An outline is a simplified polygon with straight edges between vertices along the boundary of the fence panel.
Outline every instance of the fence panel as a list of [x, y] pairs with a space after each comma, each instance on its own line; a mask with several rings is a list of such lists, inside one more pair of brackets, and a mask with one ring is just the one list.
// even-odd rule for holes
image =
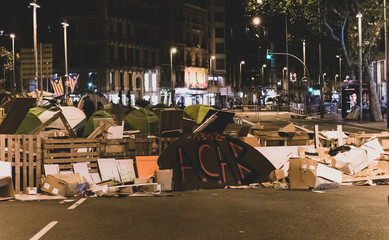
[[73, 171], [73, 163], [86, 162], [90, 162], [89, 166], [90, 168], [90, 173], [98, 172], [97, 165], [97, 159], [100, 158], [100, 139], [72, 138], [74, 139], [45, 139], [43, 142], [43, 164], [58, 164], [61, 171]]
[[12, 177], [14, 184], [15, 192], [20, 193], [24, 191], [28, 187], [39, 187], [41, 175], [42, 158], [41, 157], [41, 141], [39, 135], [0, 135], [0, 160], [3, 161], [10, 162], [12, 167]]

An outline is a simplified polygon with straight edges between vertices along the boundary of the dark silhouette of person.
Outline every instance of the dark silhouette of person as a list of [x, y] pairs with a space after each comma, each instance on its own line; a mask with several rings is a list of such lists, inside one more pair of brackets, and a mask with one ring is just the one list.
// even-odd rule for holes
[[82, 108], [82, 110], [83, 110], [85, 114], [87, 119], [89, 119], [89, 118], [95, 111], [95, 106], [93, 101], [88, 97], [87, 96], [84, 100], [84, 104]]

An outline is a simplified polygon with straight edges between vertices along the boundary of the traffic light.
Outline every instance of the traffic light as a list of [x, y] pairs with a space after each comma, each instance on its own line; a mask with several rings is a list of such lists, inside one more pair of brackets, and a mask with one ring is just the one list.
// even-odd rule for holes
[[271, 53], [271, 49], [267, 49], [266, 59], [271, 60], [272, 56]]

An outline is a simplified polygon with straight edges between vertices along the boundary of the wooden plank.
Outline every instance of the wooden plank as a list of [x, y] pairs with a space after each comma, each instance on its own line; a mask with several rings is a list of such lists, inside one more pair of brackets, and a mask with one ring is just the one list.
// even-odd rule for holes
[[[81, 143], [77, 144], [71, 143], [51, 144], [44, 143], [43, 145], [44, 149], [58, 149], [65, 148], [63, 149], [78, 148], [90, 148], [99, 147], [99, 143], [97, 142], [93, 142], [95, 143]], [[95, 145], [98, 144], [98, 146]]]
[[6, 140], [5, 142], [6, 135], [0, 135], [0, 159], [1, 161], [5, 161], [5, 148], [6, 148], [5, 144]]
[[[27, 135], [22, 135], [22, 146], [23, 154], [22, 152], [23, 164], [23, 181], [24, 191], [27, 186], [30, 186], [30, 174], [31, 176], [30, 170], [31, 166], [30, 168], [29, 162], [27, 158], [28, 144], [28, 140]], [[28, 175], [28, 179], [27, 177]]]
[[7, 156], [7, 162], [11, 162], [12, 164], [13, 150], [13, 135], [7, 135], [7, 149], [8, 147]]
[[44, 164], [62, 163], [71, 162], [75, 162], [73, 163], [80, 162], [92, 162], [97, 161], [98, 158], [62, 158], [64, 159], [59, 158], [57, 159], [44, 159]]
[[[25, 185], [22, 183], [24, 183], [25, 175], [23, 175], [24, 173], [23, 159], [22, 159], [20, 154], [21, 148], [20, 144], [21, 138], [21, 136], [19, 135], [14, 135], [14, 149], [15, 173], [15, 177], [17, 180], [15, 182], [15, 191], [19, 193], [22, 192]], [[18, 180], [19, 182], [19, 184], [16, 183]], [[21, 178], [23, 178], [23, 182], [20, 181], [22, 181]], [[23, 184], [22, 186], [20, 189], [21, 184]], [[22, 171], [21, 169], [22, 167]]]
[[[36, 165], [36, 177], [35, 175], [36, 181], [36, 186], [39, 187], [40, 183], [41, 175], [42, 165], [43, 167], [42, 160], [42, 155], [41, 142], [41, 138], [38, 134], [38, 136], [36, 136], [36, 157], [35, 161]], [[33, 186], [33, 183], [30, 185]]]
[[43, 143], [46, 144], [52, 143], [56, 144], [61, 143], [80, 143], [78, 144], [93, 143], [100, 142], [100, 140], [98, 139], [92, 139], [80, 138], [76, 138], [74, 139], [45, 139]]
[[99, 155], [101, 155], [97, 152], [77, 152], [79, 153], [73, 152], [75, 153], [67, 152], [59, 152], [57, 153], [49, 153], [45, 154], [44, 158], [46, 159], [51, 158], [57, 158], [74, 157], [84, 157], [88, 156], [95, 157]]
[[[13, 155], [14, 162], [15, 176], [14, 181], [15, 187], [15, 191], [16, 193], [20, 193], [20, 169], [21, 165], [20, 160], [20, 148], [18, 142], [17, 144], [17, 139], [16, 135], [9, 135], [9, 138], [8, 138], [11, 143], [12, 140], [12, 144], [8, 147], [9, 152], [11, 147], [14, 151], [14, 153], [9, 155], [11, 156]], [[19, 151], [19, 159], [17, 156], [17, 151]]]

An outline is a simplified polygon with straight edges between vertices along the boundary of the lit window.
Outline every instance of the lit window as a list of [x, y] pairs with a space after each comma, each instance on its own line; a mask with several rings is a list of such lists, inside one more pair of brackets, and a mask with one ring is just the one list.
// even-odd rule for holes
[[154, 105], [158, 104], [158, 97], [154, 92], [153, 96], [152, 94], [151, 103]]
[[145, 91], [148, 92], [149, 90], [149, 75], [147, 72], [144, 76], [144, 81]]
[[155, 92], [157, 91], [157, 78], [155, 73], [153, 74], [152, 75], [152, 91]]

